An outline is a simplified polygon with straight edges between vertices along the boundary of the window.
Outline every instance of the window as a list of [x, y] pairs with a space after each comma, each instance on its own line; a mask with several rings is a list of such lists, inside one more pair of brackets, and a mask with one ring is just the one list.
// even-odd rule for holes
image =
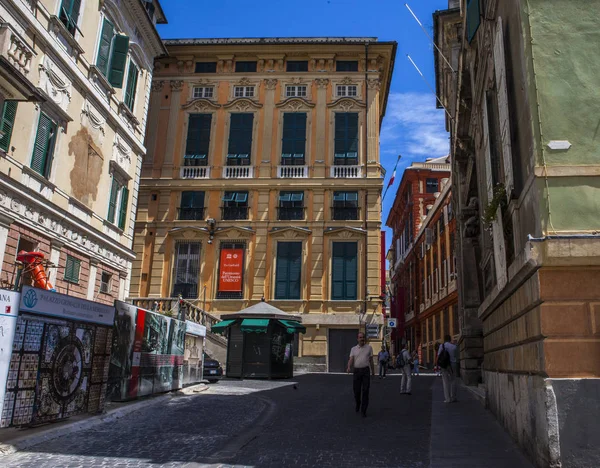
[[357, 72], [358, 70], [358, 61], [337, 61], [336, 64], [336, 71], [339, 72]]
[[38, 124], [31, 164], [31, 168], [42, 176], [47, 178], [49, 176], [52, 159], [54, 152], [56, 140], [57, 126], [46, 114], [42, 113], [41, 112]]
[[122, 230], [125, 228], [127, 213], [128, 196], [129, 192], [127, 186], [119, 181], [113, 173], [111, 189], [109, 200], [109, 206], [107, 219], [110, 223], [115, 224]]
[[305, 165], [306, 124], [307, 117], [306, 113], [284, 113], [283, 118], [282, 149], [282, 156], [281, 165]]
[[127, 59], [129, 44], [129, 36], [121, 35], [116, 34], [114, 27], [111, 22], [105, 19], [103, 24], [100, 41], [96, 65], [101, 72], [108, 80], [113, 87], [118, 88], [122, 87]]
[[209, 150], [212, 114], [190, 114], [188, 122], [188, 129], [185, 154], [184, 157], [184, 166], [207, 166], [207, 157]]
[[473, 39], [478, 29], [481, 21], [480, 4], [480, 0], [467, 0], [467, 37], [469, 44]]
[[254, 86], [235, 86], [234, 91], [234, 97], [238, 98], [239, 97], [254, 97]]
[[257, 62], [255, 61], [237, 61], [235, 64], [235, 72], [238, 73], [256, 72], [257, 70]]
[[345, 192], [337, 191], [333, 193], [333, 220], [358, 220], [358, 192]]
[[426, 193], [435, 193], [439, 191], [438, 187], [439, 187], [438, 179], [434, 178], [427, 178], [426, 181]]
[[6, 100], [3, 107], [2, 112], [0, 126], [0, 131], [4, 134], [0, 139], [0, 149], [1, 149], [7, 152], [9, 149], [11, 138], [13, 128], [16, 115], [17, 107], [17, 101]]
[[282, 191], [279, 196], [279, 220], [304, 220], [304, 205], [303, 207], [304, 192]]
[[127, 107], [132, 111], [134, 110], [135, 97], [136, 93], [139, 71], [135, 64], [131, 60], [130, 63], [126, 87], [124, 101]]
[[196, 99], [200, 98], [213, 99], [214, 89], [213, 87], [194, 87], [193, 90], [193, 98]]
[[222, 219], [225, 220], [243, 220], [248, 219], [248, 191], [242, 191], [237, 192], [233, 191], [226, 191], [223, 196]]
[[334, 165], [358, 165], [358, 113], [335, 113], [335, 120], [334, 163]]
[[307, 95], [307, 86], [305, 85], [289, 85], [287, 86], [286, 87], [286, 97], [306, 97]]
[[59, 19], [70, 33], [73, 37], [77, 28], [77, 24], [80, 11], [81, 0], [63, 0], [61, 4], [59, 15]]
[[204, 205], [205, 193], [202, 191], [182, 191], [179, 213], [179, 220], [204, 220]]
[[308, 61], [287, 61], [286, 66], [286, 71], [289, 72], [308, 72]]
[[199, 263], [200, 249], [200, 243], [196, 242], [181, 241], [175, 243], [175, 254], [173, 266], [173, 280], [172, 297], [178, 297], [180, 293], [183, 298], [190, 299], [198, 298]]
[[355, 85], [337, 85], [336, 88], [336, 93], [338, 97], [356, 97], [357, 95], [357, 86]]
[[78, 284], [79, 281], [81, 262], [80, 260], [70, 255], [67, 255], [66, 260], [66, 264], [64, 274], [64, 279], [65, 281]]
[[112, 275], [106, 272], [102, 272], [101, 276], [100, 291], [101, 293], [110, 294], [111, 290], [111, 281]]
[[253, 119], [254, 115], [251, 113], [231, 113], [229, 141], [228, 142], [228, 151], [226, 164], [229, 166], [250, 165], [250, 157], [252, 146], [252, 137]]
[[275, 299], [301, 299], [301, 274], [302, 252], [302, 242], [278, 242], [277, 247], [277, 256], [275, 286]]
[[357, 274], [358, 266], [357, 243], [353, 242], [333, 242], [332, 247], [332, 272], [331, 270], [332, 283], [331, 300], [357, 300]]
[[217, 66], [217, 62], [197, 62], [195, 65], [195, 73], [216, 73]]

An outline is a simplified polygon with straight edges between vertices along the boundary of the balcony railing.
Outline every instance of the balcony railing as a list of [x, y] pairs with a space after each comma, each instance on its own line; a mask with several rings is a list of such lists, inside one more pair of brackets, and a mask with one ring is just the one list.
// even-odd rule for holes
[[362, 166], [357, 165], [353, 166], [345, 165], [335, 165], [331, 166], [330, 173], [331, 178], [358, 178], [362, 177]]
[[222, 220], [248, 220], [248, 207], [222, 207]]
[[359, 220], [359, 207], [332, 207], [332, 220], [340, 220], [344, 221], [349, 220]]
[[253, 178], [254, 174], [253, 167], [251, 166], [224, 166], [223, 169], [223, 178], [228, 179], [236, 179], [249, 178]]
[[204, 220], [204, 208], [178, 208], [178, 220], [195, 220], [197, 221]]
[[184, 179], [206, 179], [210, 178], [210, 166], [185, 166], [180, 168], [180, 177]]
[[4, 56], [18, 71], [25, 75], [29, 73], [33, 57], [35, 53], [25, 39], [19, 35], [15, 29], [9, 23], [0, 23], [0, 55]]
[[308, 166], [305, 165], [299, 166], [282, 165], [277, 167], [277, 178], [308, 178]]
[[304, 214], [305, 207], [278, 207], [278, 220], [304, 220], [305, 217]]

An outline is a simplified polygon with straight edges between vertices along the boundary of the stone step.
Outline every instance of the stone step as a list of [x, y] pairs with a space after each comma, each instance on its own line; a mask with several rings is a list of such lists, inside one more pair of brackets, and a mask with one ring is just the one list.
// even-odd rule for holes
[[316, 372], [320, 372], [324, 373], [327, 369], [325, 357], [294, 357], [294, 372], [297, 373]]
[[468, 386], [463, 383], [462, 386], [473, 395], [478, 402], [485, 408], [487, 407], [487, 392], [485, 384], [480, 383], [478, 386]]

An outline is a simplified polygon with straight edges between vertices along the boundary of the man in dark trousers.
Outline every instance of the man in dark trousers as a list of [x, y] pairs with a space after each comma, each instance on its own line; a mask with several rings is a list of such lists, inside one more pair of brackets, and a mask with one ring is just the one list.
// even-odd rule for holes
[[355, 407], [356, 412], [361, 411], [363, 417], [366, 417], [366, 412], [369, 401], [370, 375], [374, 375], [373, 350], [371, 346], [365, 343], [365, 334], [359, 331], [358, 338], [358, 345], [353, 347], [351, 350], [347, 368], [348, 374], [353, 367], [353, 387], [356, 406]]

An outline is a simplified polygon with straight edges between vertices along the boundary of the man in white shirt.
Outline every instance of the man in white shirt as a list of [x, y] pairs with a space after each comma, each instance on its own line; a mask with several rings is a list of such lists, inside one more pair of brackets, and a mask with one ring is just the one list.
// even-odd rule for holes
[[[437, 356], [436, 357], [436, 365], [440, 364], [441, 368], [445, 398], [444, 403], [457, 402], [456, 393], [456, 379], [458, 375], [457, 346], [452, 343], [449, 335], [444, 336], [444, 343], [439, 347]], [[449, 362], [446, 366], [444, 362], [440, 362], [440, 357], [444, 351], [447, 351], [449, 356]]]
[[401, 360], [403, 363], [401, 370], [402, 374], [401, 381], [401, 394], [406, 394], [411, 395], [411, 378], [412, 380], [411, 371], [411, 357], [406, 344], [404, 344], [401, 353]]
[[361, 411], [363, 417], [366, 417], [366, 412], [369, 401], [370, 375], [374, 375], [373, 350], [371, 346], [365, 343], [365, 334], [359, 331], [358, 338], [358, 345], [354, 346], [351, 350], [347, 368], [348, 374], [353, 367], [353, 387], [356, 406], [355, 407], [356, 412]]

